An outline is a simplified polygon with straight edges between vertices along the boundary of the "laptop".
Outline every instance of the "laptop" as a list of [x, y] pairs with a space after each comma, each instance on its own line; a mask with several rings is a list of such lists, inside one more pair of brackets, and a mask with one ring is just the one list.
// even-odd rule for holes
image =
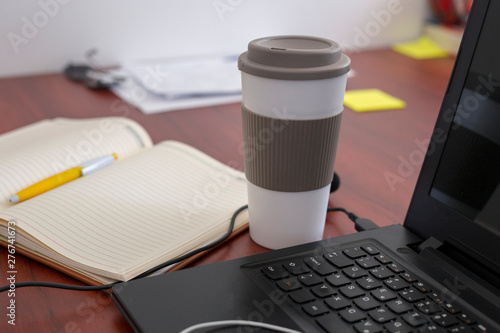
[[[404, 224], [390, 226], [227, 261], [114, 285], [112, 297], [136, 332], [178, 332], [200, 323], [228, 320], [247, 320], [275, 325], [302, 332], [500, 332], [500, 41], [497, 36], [500, 31], [500, 1], [475, 0], [465, 31], [455, 65]], [[241, 325], [229, 327], [215, 327], [200, 329], [195, 332], [273, 332], [267, 329]]]

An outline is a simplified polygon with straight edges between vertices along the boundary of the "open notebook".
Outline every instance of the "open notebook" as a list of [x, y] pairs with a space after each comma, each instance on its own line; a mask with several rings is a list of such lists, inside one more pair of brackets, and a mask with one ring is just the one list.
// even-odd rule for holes
[[[157, 265], [216, 239], [226, 232], [233, 211], [246, 204], [246, 181], [243, 173], [227, 166], [188, 145], [173, 141], [165, 141], [154, 146], [145, 130], [132, 120], [121, 118], [101, 118], [84, 120], [57, 119], [43, 121], [0, 136], [0, 220], [0, 236], [2, 244], [7, 247], [7, 221], [15, 221], [15, 251], [24, 253], [89, 283], [109, 283], [117, 280], [126, 281]], [[45, 178], [86, 161], [110, 153], [118, 154], [118, 161], [88, 176], [83, 177], [21, 203], [11, 205], [7, 200], [20, 190]], [[244, 215], [236, 221], [235, 229], [240, 231], [246, 227], [248, 218]]]

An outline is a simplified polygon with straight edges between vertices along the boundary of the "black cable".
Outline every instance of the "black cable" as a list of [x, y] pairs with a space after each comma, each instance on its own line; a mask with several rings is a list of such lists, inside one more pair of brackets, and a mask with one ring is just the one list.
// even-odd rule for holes
[[[194, 250], [183, 255], [156, 266], [141, 274], [132, 279], [133, 280], [140, 279], [160, 269], [184, 260], [194, 255], [209, 249], [225, 241], [232, 233], [237, 216], [244, 210], [248, 208], [248, 204], [236, 210], [231, 219], [227, 232], [219, 239], [209, 244]], [[15, 283], [13, 287], [17, 288], [33, 286], [54, 288], [81, 291], [96, 291], [109, 289], [114, 285], [122, 282], [116, 282], [111, 284], [96, 286], [83, 286], [69, 285], [54, 283], [33, 281], [31, 282], [27, 282]], [[10, 289], [10, 285], [0, 288], [0, 293]]]
[[351, 213], [345, 209], [346, 208], [338, 207], [335, 208], [329, 207], [327, 208], [327, 212], [337, 211], [341, 211], [347, 214]]
[[359, 217], [355, 214], [349, 211], [344, 208], [339, 207], [337, 208], [328, 207], [327, 212], [337, 211], [341, 211], [348, 215], [349, 219], [354, 222], [355, 226], [355, 230], [359, 232], [362, 231], [371, 230], [379, 228], [379, 226], [372, 221], [368, 219]]

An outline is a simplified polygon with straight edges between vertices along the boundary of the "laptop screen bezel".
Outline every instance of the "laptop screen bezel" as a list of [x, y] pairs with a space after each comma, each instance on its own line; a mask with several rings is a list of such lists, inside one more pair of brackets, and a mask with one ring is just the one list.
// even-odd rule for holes
[[443, 133], [448, 134], [452, 125], [450, 110], [456, 111], [476, 49], [491, 0], [475, 0], [465, 29], [461, 44], [433, 133], [429, 146], [410, 205], [404, 224], [409, 229], [424, 239], [433, 237], [443, 242], [449, 243], [468, 253], [473, 257], [477, 259], [479, 264], [487, 266], [495, 271], [500, 272], [500, 252], [498, 248], [500, 237], [492, 232], [448, 207], [436, 199], [430, 196], [432, 186], [446, 142], [443, 138]]

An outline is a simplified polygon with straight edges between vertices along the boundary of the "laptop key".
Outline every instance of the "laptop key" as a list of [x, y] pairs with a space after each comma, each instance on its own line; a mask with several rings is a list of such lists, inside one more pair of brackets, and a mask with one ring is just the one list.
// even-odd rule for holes
[[397, 298], [397, 294], [391, 290], [386, 288], [382, 288], [375, 290], [371, 291], [371, 293], [374, 297], [380, 301], [384, 302], [387, 301]]
[[404, 290], [399, 292], [399, 295], [404, 299], [409, 302], [415, 302], [421, 300], [425, 298], [424, 294], [417, 290], [413, 288], [408, 288], [410, 289]]
[[393, 333], [409, 333], [413, 332], [413, 328], [403, 321], [399, 320], [398, 320], [387, 323], [383, 326], [390, 332]]
[[424, 293], [431, 291], [431, 288], [424, 283], [420, 281], [418, 281], [413, 284], [419, 291], [420, 291]]
[[409, 311], [412, 310], [412, 306], [408, 303], [404, 301], [399, 299], [395, 299], [386, 303], [387, 307], [392, 311], [398, 314], [401, 314]]
[[452, 314], [456, 314], [461, 312], [461, 309], [455, 304], [450, 302], [446, 302], [441, 305], [445, 310]]
[[324, 281], [316, 275], [312, 273], [307, 273], [309, 274], [300, 275], [298, 278], [299, 281], [303, 284], [307, 286], [311, 286], [322, 283]]
[[331, 274], [336, 273], [336, 269], [330, 264], [324, 260], [321, 259], [317, 257], [309, 257], [305, 259], [304, 260], [304, 261], [312, 270], [318, 274], [323, 275], [327, 275]]
[[351, 282], [345, 275], [341, 274], [333, 274], [335, 275], [328, 276], [326, 279], [329, 283], [336, 287], [342, 286], [350, 283]]
[[459, 314], [458, 313], [457, 317], [460, 321], [468, 325], [471, 325], [476, 323], [476, 320], [466, 313], [464, 312], [463, 312]]
[[454, 325], [458, 323], [458, 320], [453, 316], [447, 313], [442, 313], [438, 314], [431, 315], [431, 319], [437, 324], [443, 327], [449, 327]]
[[339, 314], [343, 319], [350, 323], [356, 322], [366, 318], [366, 316], [365, 312], [353, 307], [352, 307], [340, 311]]
[[441, 311], [441, 307], [436, 303], [432, 301], [428, 300], [424, 300], [415, 304], [415, 307], [421, 312], [425, 314], [433, 314]]
[[399, 265], [395, 263], [392, 263], [386, 266], [395, 273], [400, 273], [404, 271], [404, 269]]
[[355, 324], [354, 327], [358, 333], [377, 333], [382, 332], [383, 328], [379, 325], [373, 321], [368, 319], [362, 322]]
[[303, 289], [299, 289], [290, 293], [289, 296], [295, 303], [301, 304], [309, 302], [315, 300], [315, 297], [307, 290]]
[[401, 290], [406, 288], [410, 285], [407, 282], [400, 278], [396, 278], [391, 278], [384, 281], [384, 285], [385, 284], [390, 288], [397, 291], [397, 290]]
[[302, 262], [296, 261], [289, 261], [284, 264], [285, 269], [292, 274], [297, 275], [298, 275], [310, 272], [310, 269], [306, 266], [301, 263]]
[[400, 274], [400, 276], [408, 282], [414, 282], [418, 280], [418, 278], [412, 274], [408, 272], [405, 272]]
[[372, 257], [363, 257], [365, 258], [360, 258], [356, 260], [356, 263], [360, 266], [366, 269], [368, 269], [379, 266], [381, 264]]
[[378, 267], [380, 268], [375, 268], [370, 270], [370, 274], [379, 279], [385, 279], [394, 275], [394, 273], [388, 269], [384, 267]]
[[302, 307], [305, 312], [311, 316], [318, 316], [325, 313], [329, 312], [328, 308], [322, 303], [321, 303], [317, 301], [312, 303], [307, 304]]
[[414, 311], [403, 315], [402, 318], [410, 325], [415, 327], [420, 326], [427, 323], [428, 321], [426, 317], [418, 312]]
[[379, 254], [379, 250], [377, 248], [370, 244], [366, 245], [361, 246], [361, 248], [366, 252], [371, 255], [374, 255]]
[[476, 324], [472, 326], [473, 331], [476, 332], [483, 333], [487, 333], [488, 331], [487, 329], [484, 325], [480, 324]]
[[300, 288], [300, 284], [297, 279], [298, 278], [290, 277], [292, 278], [287, 278], [276, 282], [277, 286], [284, 291], [290, 291], [295, 290]]
[[392, 260], [390, 258], [383, 254], [380, 254], [374, 257], [374, 258], [382, 264], [387, 264], [392, 262]]
[[420, 333], [445, 333], [449, 332], [445, 329], [435, 324], [428, 324], [423, 327], [419, 328], [418, 331]]
[[361, 296], [363, 297], [355, 298], [354, 302], [359, 308], [366, 311], [369, 310], [373, 309], [379, 306], [381, 304], [376, 299], [370, 296]]
[[444, 299], [436, 292], [432, 292], [427, 295], [431, 300], [432, 300], [437, 303], [443, 303], [444, 301]]
[[324, 298], [327, 297], [334, 295], [336, 293], [334, 288], [333, 288], [326, 284], [321, 284], [323, 285], [316, 286], [311, 289], [312, 293], [318, 297]]
[[396, 319], [396, 315], [387, 309], [385, 308], [379, 308], [377, 309], [371, 310], [368, 314], [372, 319], [379, 323], [383, 323]]
[[350, 285], [344, 286], [338, 289], [343, 295], [349, 298], [353, 298], [364, 295], [365, 293], [365, 291], [357, 285], [352, 284]]
[[374, 278], [369, 276], [356, 280], [358, 281], [355, 281], [363, 288], [367, 290], [369, 290], [377, 288], [383, 285], [382, 284], [382, 283]]
[[368, 274], [367, 271], [361, 268], [355, 266], [351, 266], [353, 267], [350, 267], [343, 269], [343, 273], [349, 277], [355, 279], [365, 276]]
[[344, 297], [339, 295], [337, 295], [326, 299], [325, 302], [328, 306], [335, 310], [338, 310], [346, 307], [351, 306], [351, 301]]
[[469, 327], [465, 325], [460, 325], [449, 329], [448, 332], [453, 333], [473, 333], [472, 329]]
[[347, 257], [340, 251], [334, 251], [324, 255], [325, 259], [337, 267], [340, 268], [351, 266], [354, 264], [352, 260]]
[[343, 250], [343, 252], [344, 254], [353, 259], [355, 259], [366, 256], [366, 252], [361, 249], [361, 247], [353, 247]]
[[281, 279], [289, 276], [288, 272], [280, 265], [272, 265], [266, 267], [262, 269], [262, 272], [269, 278], [273, 280]]

